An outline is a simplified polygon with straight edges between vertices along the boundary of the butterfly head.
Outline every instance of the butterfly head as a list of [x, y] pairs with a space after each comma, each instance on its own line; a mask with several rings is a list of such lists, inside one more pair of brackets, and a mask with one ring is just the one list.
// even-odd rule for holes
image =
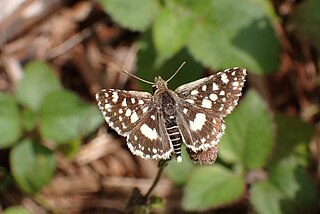
[[168, 89], [167, 84], [168, 83], [159, 76], [157, 77], [155, 77], [154, 84], [152, 85], [153, 91], [154, 92], [160, 92], [164, 90], [167, 90]]

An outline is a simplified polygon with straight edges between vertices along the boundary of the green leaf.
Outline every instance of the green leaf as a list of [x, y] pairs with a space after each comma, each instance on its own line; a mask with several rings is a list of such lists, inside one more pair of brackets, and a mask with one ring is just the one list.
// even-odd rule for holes
[[[202, 67], [199, 63], [195, 62], [185, 49], [183, 49], [179, 52], [172, 58], [166, 61], [162, 64], [157, 62], [157, 55], [151, 40], [151, 35], [148, 31], [142, 38], [139, 45], [140, 47], [138, 54], [138, 59], [137, 66], [138, 68], [137, 75], [142, 78], [151, 81], [153, 81], [156, 76], [160, 76], [164, 79], [168, 79], [178, 68], [184, 61], [186, 62], [185, 66], [181, 70], [176, 77], [172, 79], [169, 83], [169, 87], [173, 89], [183, 84], [200, 78], [202, 73]], [[141, 87], [146, 91], [151, 91], [152, 88], [148, 85], [141, 82]]]
[[4, 93], [0, 92], [0, 144], [0, 148], [2, 148], [7, 147], [12, 145], [18, 140], [21, 135], [22, 129], [21, 131], [20, 120], [19, 109], [15, 102], [14, 98]]
[[84, 103], [76, 96], [70, 92], [64, 91], [56, 91], [48, 94], [43, 103], [41, 107], [40, 118], [40, 132], [43, 137], [50, 139], [58, 143], [65, 143], [75, 139], [79, 139], [82, 135], [86, 135], [96, 129], [103, 121], [102, 117], [100, 113], [97, 108]]
[[276, 114], [275, 120], [277, 125], [276, 131], [277, 129], [276, 143], [275, 148], [272, 155], [272, 161], [279, 161], [280, 159], [288, 157], [290, 155], [294, 155], [297, 157], [302, 157], [301, 162], [307, 162], [308, 156], [308, 147], [312, 137], [315, 130], [310, 126], [299, 119], [290, 117], [282, 114]]
[[216, 207], [228, 204], [233, 202], [239, 199], [243, 195], [245, 186], [244, 180], [242, 178], [235, 175], [227, 169], [217, 164], [214, 165], [196, 168], [193, 170], [187, 183], [184, 190], [184, 196], [182, 202], [183, 208], [189, 211], [198, 211]]
[[25, 109], [22, 111], [23, 127], [26, 131], [31, 131], [35, 128], [37, 120], [37, 116], [34, 112], [29, 109]]
[[251, 72], [260, 74], [265, 73], [271, 73], [278, 70], [280, 61], [280, 46], [275, 31], [272, 27], [270, 13], [267, 9], [265, 2], [254, 0], [243, 1], [225, 0], [220, 0], [210, 1], [196, 1], [200, 3], [192, 5], [197, 17], [197, 22], [193, 28], [192, 33], [189, 38], [187, 46], [193, 56], [203, 64], [214, 69], [220, 69], [237, 66], [248, 68]]
[[296, 213], [315, 213], [317, 208], [319, 199], [317, 194], [316, 189], [307, 173], [302, 167], [298, 165], [298, 161], [293, 157], [289, 157], [282, 160], [278, 163], [269, 166], [269, 179], [272, 184], [284, 195], [290, 203], [290, 206], [294, 208], [294, 210], [299, 211]]
[[226, 133], [220, 143], [220, 157], [225, 161], [239, 164], [245, 166], [246, 168], [253, 169], [259, 168], [265, 166], [268, 157], [271, 151], [273, 143], [273, 137], [274, 133], [272, 120], [266, 104], [255, 91], [249, 91], [231, 115], [226, 118]]
[[284, 197], [282, 193], [275, 187], [267, 181], [259, 181], [252, 186], [250, 190], [250, 200], [254, 208], [257, 212], [257, 213], [264, 214], [282, 214], [281, 207], [281, 201]]
[[18, 101], [35, 112], [37, 112], [45, 96], [50, 92], [61, 88], [59, 81], [55, 75], [53, 70], [45, 63], [38, 61], [36, 61], [31, 63], [26, 66], [24, 76], [19, 84], [17, 89], [16, 94]]
[[176, 7], [171, 9], [168, 8], [163, 10], [157, 19], [153, 26], [153, 38], [156, 49], [159, 55], [160, 61], [163, 61], [171, 57], [177, 53], [185, 44], [190, 34], [192, 29], [193, 19], [192, 14], [188, 11], [181, 7]]
[[103, 7], [105, 11], [111, 15], [114, 20], [123, 26], [132, 30], [137, 31], [143, 31], [147, 29], [151, 23], [156, 17], [159, 11], [160, 7], [158, 1], [142, 0], [134, 0], [136, 1], [128, 0], [98, 0]]
[[320, 7], [320, 1], [318, 0], [309, 0], [307, 1], [303, 1], [297, 8], [293, 13], [289, 20], [288, 27], [289, 30], [294, 32], [299, 37], [303, 40], [308, 42], [314, 45], [320, 50], [320, 27], [319, 29], [320, 21], [319, 9]]
[[177, 184], [180, 185], [184, 184], [187, 180], [191, 174], [192, 169], [196, 168], [195, 167], [195, 165], [191, 160], [185, 149], [182, 148], [182, 160], [184, 160], [180, 163], [178, 163], [174, 160], [171, 160], [165, 170], [167, 171], [165, 171], [169, 178]]
[[21, 206], [13, 206], [11, 207], [10, 207], [4, 210], [3, 214], [32, 214], [32, 213], [28, 211], [28, 210]]
[[10, 154], [10, 161], [12, 173], [16, 182], [22, 190], [28, 193], [35, 193], [39, 191], [46, 185], [50, 182], [54, 173], [55, 169], [55, 161], [54, 154], [50, 150], [38, 143], [30, 140], [24, 140], [18, 145], [13, 148]]

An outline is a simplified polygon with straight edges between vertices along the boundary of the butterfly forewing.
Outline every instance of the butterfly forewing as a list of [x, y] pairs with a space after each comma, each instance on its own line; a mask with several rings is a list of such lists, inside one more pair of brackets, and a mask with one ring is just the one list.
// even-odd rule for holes
[[118, 90], [111, 89], [107, 90], [104, 89], [95, 95], [98, 102], [98, 106], [102, 113], [104, 118], [109, 125], [113, 129], [123, 136], [127, 136], [132, 130], [135, 125], [153, 108], [155, 108], [155, 104], [152, 100], [152, 95], [146, 92], [145, 92]]
[[246, 69], [240, 68], [235, 67], [222, 71], [210, 76], [178, 87], [175, 91], [179, 97], [188, 102], [195, 105], [205, 109], [209, 110], [220, 117], [224, 117], [230, 113], [234, 108], [237, 104], [245, 81]]

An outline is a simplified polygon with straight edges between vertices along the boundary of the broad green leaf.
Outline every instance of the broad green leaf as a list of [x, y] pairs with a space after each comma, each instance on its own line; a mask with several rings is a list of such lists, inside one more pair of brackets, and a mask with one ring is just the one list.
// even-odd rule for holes
[[21, 131], [20, 118], [19, 109], [13, 97], [4, 93], [0, 92], [0, 144], [0, 148], [2, 148], [10, 146], [14, 144], [16, 140], [18, 140], [21, 134], [22, 129]]
[[[280, 46], [275, 31], [272, 27], [270, 12], [267, 8], [265, 2], [254, 0], [243, 1], [225, 0], [216, 0], [214, 1], [203, 1], [193, 5], [195, 14], [198, 20], [193, 27], [192, 33], [189, 38], [187, 46], [192, 56], [205, 65], [215, 69], [220, 69], [237, 66], [248, 68], [251, 72], [260, 74], [265, 73], [271, 73], [277, 71], [279, 67], [280, 57]], [[202, 7], [199, 5], [203, 3]]]
[[306, 0], [308, 1], [303, 1], [296, 9], [293, 13], [293, 15], [289, 18], [288, 29], [291, 31], [295, 32], [297, 36], [306, 41], [314, 45], [320, 50], [320, 13], [319, 15], [320, 1], [318, 0]]
[[216, 164], [212, 166], [207, 166], [195, 168], [192, 172], [187, 182], [184, 190], [184, 194], [182, 202], [182, 205], [185, 210], [192, 211], [196, 211], [205, 210], [211, 208], [217, 207], [231, 203], [239, 199], [243, 195], [245, 186], [244, 180], [240, 177], [237, 176], [227, 169], [222, 166]]
[[4, 210], [3, 213], [4, 214], [32, 214], [32, 213], [28, 211], [28, 210], [21, 206], [14, 206], [10, 207]]
[[219, 157], [225, 161], [240, 164], [246, 168], [253, 169], [259, 168], [265, 166], [269, 155], [270, 155], [273, 143], [274, 133], [272, 119], [266, 104], [255, 91], [249, 91], [241, 101], [239, 105], [226, 119], [226, 132], [220, 143], [220, 150]]
[[53, 140], [57, 143], [65, 143], [72, 140], [80, 138], [96, 129], [103, 121], [102, 117], [100, 113], [97, 108], [84, 103], [76, 96], [70, 92], [64, 91], [57, 91], [51, 93], [47, 95], [41, 107], [40, 118], [40, 132], [43, 137]]
[[314, 133], [314, 129], [310, 126], [299, 119], [290, 117], [282, 114], [277, 114], [275, 118], [277, 134], [276, 135], [276, 144], [272, 156], [272, 161], [277, 161], [280, 159], [285, 158], [290, 155], [294, 155], [298, 157], [302, 157], [302, 162], [307, 162], [308, 154], [308, 146]]
[[156, 17], [160, 9], [160, 5], [159, 5], [158, 1], [142, 0], [98, 0], [103, 7], [106, 12], [109, 13], [114, 20], [125, 27], [135, 31], [142, 31], [147, 29], [151, 23]]
[[290, 213], [294, 214], [303, 213], [316, 213], [319, 197], [316, 192], [316, 189], [306, 172], [292, 156], [288, 158], [284, 159], [276, 165], [269, 166], [269, 180], [265, 181], [260, 181], [254, 184], [250, 190], [250, 200], [253, 205], [255, 210], [259, 213], [265, 214], [284, 213]]
[[195, 166], [195, 165], [191, 160], [185, 149], [185, 147], [183, 147], [182, 150], [182, 160], [184, 160], [180, 163], [178, 163], [174, 160], [171, 160], [166, 168], [166, 171], [165, 171], [169, 178], [175, 182], [176, 184], [180, 185], [184, 184], [191, 174], [193, 168], [194, 170]]
[[318, 205], [319, 198], [317, 194], [316, 189], [307, 173], [302, 167], [298, 165], [298, 161], [293, 157], [289, 157], [280, 161], [279, 163], [269, 166], [269, 179], [272, 184], [287, 198], [287, 200], [291, 202], [291, 206], [300, 213], [315, 213]]
[[[164, 64], [157, 64], [157, 55], [153, 45], [151, 41], [151, 36], [149, 31], [142, 38], [140, 42], [140, 48], [138, 54], [137, 71], [137, 75], [142, 78], [153, 82], [153, 81], [156, 76], [160, 76], [164, 79], [168, 79], [178, 68], [183, 62], [186, 62], [185, 66], [181, 70], [168, 84], [171, 89], [174, 89], [182, 84], [195, 80], [201, 77], [202, 71], [202, 67], [199, 63], [195, 62], [185, 49], [183, 49], [171, 59], [164, 62]], [[151, 91], [152, 87], [141, 82], [142, 88], [146, 91]]]
[[25, 67], [25, 73], [21, 81], [18, 86], [16, 93], [17, 98], [19, 101], [21, 103], [35, 112], [39, 109], [42, 102], [45, 96], [50, 92], [61, 88], [59, 81], [55, 75], [53, 71], [48, 65], [40, 61], [36, 61], [29, 64]]
[[153, 38], [156, 49], [160, 59], [160, 61], [166, 60], [176, 54], [185, 44], [190, 34], [192, 29], [193, 19], [192, 14], [188, 11], [181, 7], [177, 7], [169, 10], [169, 8], [162, 10], [161, 14], [158, 17], [153, 26]]
[[267, 181], [259, 181], [252, 186], [250, 190], [250, 201], [257, 213], [264, 214], [283, 214], [282, 210], [281, 209], [281, 201], [282, 201], [284, 197], [282, 193], [275, 187]]
[[48, 149], [39, 143], [31, 140], [24, 140], [18, 145], [13, 148], [10, 154], [10, 161], [12, 173], [15, 180], [19, 186], [22, 190], [28, 193], [35, 193], [39, 191], [46, 185], [50, 182], [54, 173], [55, 169], [55, 161], [54, 154]]

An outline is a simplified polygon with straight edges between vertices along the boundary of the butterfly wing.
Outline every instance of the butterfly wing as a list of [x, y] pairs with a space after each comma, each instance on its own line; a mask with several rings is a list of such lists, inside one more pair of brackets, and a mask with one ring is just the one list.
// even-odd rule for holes
[[216, 147], [224, 133], [225, 127], [224, 122], [222, 118], [216, 116], [210, 112], [206, 111], [206, 110], [193, 105], [185, 101], [181, 100], [179, 103], [178, 107], [176, 120], [178, 125], [184, 142], [186, 146], [194, 152], [205, 151], [210, 148]]
[[241, 96], [241, 92], [244, 85], [246, 74], [246, 69], [242, 68], [235, 67], [217, 73], [208, 77], [200, 79], [196, 81], [183, 85], [179, 87], [175, 90], [176, 94], [181, 98], [192, 104], [201, 108], [209, 110], [216, 115], [222, 118], [229, 114], [235, 107], [238, 103], [239, 97]]
[[167, 134], [162, 112], [158, 108], [153, 108], [142, 120], [137, 123], [130, 134], [129, 134], [127, 139], [128, 145], [132, 153], [140, 156], [147, 159], [169, 159], [173, 151], [173, 147], [170, 142], [168, 134]]
[[194, 152], [205, 151], [211, 148], [217, 148], [219, 142], [224, 133], [225, 126], [224, 123], [223, 118], [231, 112], [237, 104], [245, 81], [246, 70], [242, 68], [232, 68], [217, 73], [213, 75], [178, 87], [175, 91], [178, 96], [177, 117], [177, 123], [181, 132], [185, 145]]
[[118, 134], [127, 137], [127, 143], [132, 153], [144, 158], [161, 159], [168, 159], [173, 150], [169, 140], [169, 138], [165, 131], [163, 116], [156, 107], [156, 104], [153, 100], [152, 95], [146, 92], [132, 91], [110, 89], [108, 90], [104, 89], [96, 94], [96, 100], [104, 118], [110, 127], [114, 129]]

